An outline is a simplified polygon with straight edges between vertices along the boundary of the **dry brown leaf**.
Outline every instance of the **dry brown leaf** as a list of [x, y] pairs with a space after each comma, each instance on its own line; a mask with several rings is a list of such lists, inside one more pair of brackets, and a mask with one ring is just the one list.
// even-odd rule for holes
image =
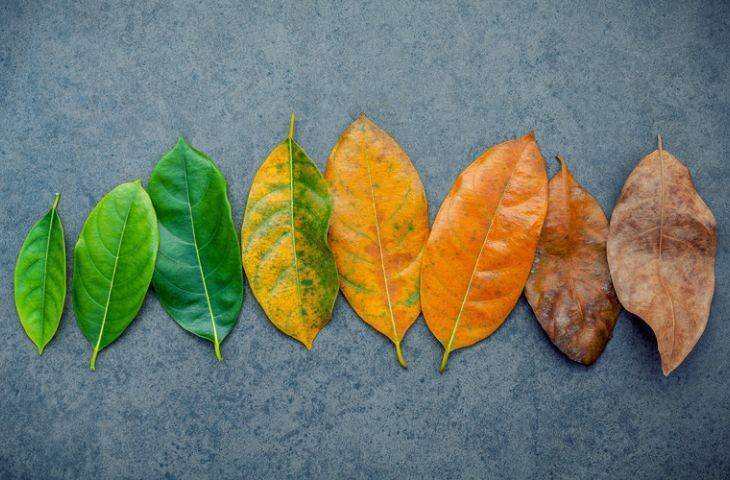
[[612, 214], [607, 250], [609, 265], [617, 295], [623, 306], [649, 324], [656, 336], [664, 374], [668, 374], [681, 364], [700, 338], [707, 324], [715, 284], [716, 224], [714, 216], [695, 189], [688, 169], [676, 158], [663, 149], [660, 136], [658, 149], [643, 158], [629, 176]]
[[540, 324], [556, 347], [572, 360], [588, 365], [593, 364], [603, 351], [611, 336], [620, 308], [611, 280], [606, 257], [606, 242], [609, 227], [608, 222], [598, 202], [576, 181], [560, 157], [561, 169], [549, 182], [548, 209], [531, 273], [526, 285], [525, 294]]

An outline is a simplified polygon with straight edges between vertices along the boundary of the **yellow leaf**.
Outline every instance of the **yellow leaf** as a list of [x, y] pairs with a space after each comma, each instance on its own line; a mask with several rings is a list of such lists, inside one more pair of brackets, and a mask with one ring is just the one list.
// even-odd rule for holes
[[416, 320], [420, 312], [419, 284], [421, 256], [428, 234], [428, 213], [425, 192], [418, 173], [401, 147], [390, 135], [362, 114], [343, 133], [331, 153], [325, 174], [333, 195], [334, 209], [329, 236], [340, 274], [340, 286], [349, 303], [362, 319], [394, 343], [399, 363], [406, 366], [401, 349], [401, 342], [407, 330]]

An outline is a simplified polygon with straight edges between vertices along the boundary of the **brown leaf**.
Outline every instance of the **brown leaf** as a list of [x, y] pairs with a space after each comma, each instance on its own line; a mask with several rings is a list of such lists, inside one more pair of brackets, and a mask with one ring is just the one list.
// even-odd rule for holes
[[445, 348], [440, 369], [444, 370], [450, 353], [486, 338], [499, 328], [515, 305], [527, 280], [547, 208], [547, 181], [544, 162], [533, 134], [529, 133], [523, 137], [496, 145], [480, 156], [460, 174], [439, 210], [425, 249], [421, 274], [421, 297], [423, 313], [430, 330]]
[[665, 376], [679, 366], [696, 344], [706, 327], [715, 283], [714, 267], [716, 251], [716, 222], [714, 216], [694, 188], [689, 171], [679, 160], [664, 150], [660, 136], [658, 149], [642, 159], [628, 178], [612, 214], [607, 250], [610, 269], [618, 297], [624, 307], [647, 322], [656, 336]]
[[608, 222], [599, 204], [573, 177], [560, 157], [561, 169], [549, 182], [548, 209], [531, 273], [526, 285], [525, 294], [540, 324], [556, 347], [572, 360], [588, 365], [593, 364], [601, 354], [611, 336], [620, 308], [611, 280], [606, 255], [606, 242], [609, 227]]

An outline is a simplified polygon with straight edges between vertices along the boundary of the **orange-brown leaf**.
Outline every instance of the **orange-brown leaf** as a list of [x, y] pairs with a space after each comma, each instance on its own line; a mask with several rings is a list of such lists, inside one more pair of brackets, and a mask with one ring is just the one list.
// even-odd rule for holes
[[663, 371], [666, 376], [681, 364], [700, 338], [707, 324], [715, 284], [716, 224], [714, 216], [695, 189], [688, 169], [679, 160], [663, 149], [660, 138], [659, 148], [642, 159], [628, 178], [612, 214], [607, 249], [609, 266], [618, 297], [624, 307], [647, 322], [656, 335]]
[[620, 308], [611, 280], [606, 255], [606, 241], [608, 234], [608, 222], [599, 204], [573, 177], [561, 158], [561, 169], [549, 182], [549, 196], [547, 212], [531, 273], [525, 288], [525, 294], [541, 326], [555, 346], [572, 360], [588, 365], [593, 364], [603, 351], [611, 336]]
[[532, 133], [523, 137], [494, 146], [478, 158], [459, 175], [438, 213], [425, 249], [421, 277], [422, 308], [428, 327], [445, 348], [441, 368], [442, 372], [451, 351], [468, 346], [489, 336], [501, 325], [516, 303], [528, 277], [547, 207], [547, 181], [544, 162]]
[[366, 322], [393, 342], [401, 365], [405, 366], [400, 345], [404, 335], [420, 314], [419, 279], [422, 251], [428, 235], [428, 213], [425, 192], [417, 172], [404, 151], [390, 135], [362, 114], [343, 133], [331, 153], [325, 174], [333, 195], [334, 207], [329, 235], [330, 244], [336, 258], [342, 292], [358, 315]]

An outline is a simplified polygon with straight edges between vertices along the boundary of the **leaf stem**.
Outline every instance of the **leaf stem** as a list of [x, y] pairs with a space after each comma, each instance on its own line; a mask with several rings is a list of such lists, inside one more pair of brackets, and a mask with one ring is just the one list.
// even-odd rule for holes
[[215, 341], [214, 344], [214, 349], [215, 355], [217, 359], [219, 362], [222, 361], [222, 355], [220, 349], [220, 345], [218, 341]]
[[56, 209], [59, 203], [60, 197], [60, 193], [56, 192], [54, 195], [54, 201], [52, 207], [52, 209]]
[[439, 368], [439, 372], [442, 373], [445, 371], [446, 366], [451, 350], [447, 348], [444, 352], [441, 363]]
[[91, 371], [95, 371], [95, 364], [97, 356], [99, 351], [98, 347], [94, 347], [91, 358], [90, 363], [90, 369]]
[[395, 344], [396, 352], [398, 361], [402, 368], [407, 368], [407, 365], [402, 353], [400, 342], [396, 343]]
[[658, 146], [658, 150], [661, 151], [663, 150], [663, 140], [661, 134], [658, 134], [657, 136]]
[[293, 139], [294, 135], [295, 122], [296, 118], [296, 115], [293, 111], [290, 118], [290, 121], [288, 137], [289, 138]]

